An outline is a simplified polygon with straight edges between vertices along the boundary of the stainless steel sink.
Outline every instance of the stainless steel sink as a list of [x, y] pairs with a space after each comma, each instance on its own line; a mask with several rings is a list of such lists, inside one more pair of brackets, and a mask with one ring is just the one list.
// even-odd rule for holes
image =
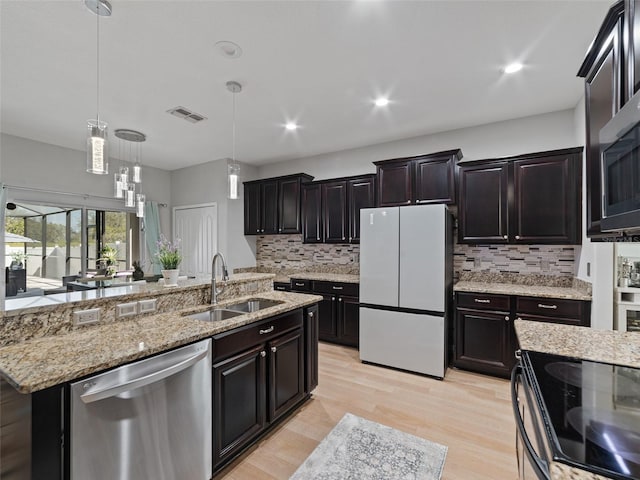
[[212, 307], [208, 310], [202, 312], [184, 315], [190, 318], [203, 321], [208, 321], [212, 322], [216, 321], [225, 320], [247, 313], [255, 312], [267, 308], [284, 303], [283, 301], [256, 298], [243, 302], [221, 307]]
[[203, 321], [207, 321], [211, 322], [229, 319], [243, 314], [243, 312], [227, 310], [228, 309], [215, 308], [217, 309], [208, 310], [203, 312], [185, 315], [190, 318]]
[[247, 301], [223, 307], [227, 310], [246, 313], [255, 312], [260, 310], [278, 305], [284, 303], [284, 302], [276, 300], [264, 299], [257, 298], [255, 299], [251, 299]]

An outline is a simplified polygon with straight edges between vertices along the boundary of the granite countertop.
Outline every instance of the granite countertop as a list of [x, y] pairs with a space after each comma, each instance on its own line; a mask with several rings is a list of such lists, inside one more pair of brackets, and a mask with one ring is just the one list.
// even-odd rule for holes
[[348, 283], [359, 283], [360, 279], [359, 275], [349, 274], [332, 273], [312, 272], [302, 272], [298, 273], [292, 274], [287, 278], [293, 278], [309, 280], [314, 280], [335, 282]]
[[507, 283], [488, 283], [469, 281], [460, 281], [454, 285], [454, 291], [464, 292], [483, 293], [529, 296], [548, 298], [583, 300], [591, 300], [591, 295], [581, 289], [573, 287], [550, 286], [530, 285]]
[[640, 334], [636, 332], [625, 332], [609, 330], [597, 330], [593, 328], [551, 323], [521, 320], [515, 320], [514, 325], [521, 349], [554, 354], [632, 367], [640, 367]]
[[[73, 304], [85, 301], [125, 296], [129, 299], [135, 299], [155, 295], [159, 295], [171, 293], [178, 289], [183, 291], [200, 288], [211, 283], [211, 277], [199, 277], [191, 279], [179, 280], [177, 287], [166, 287], [161, 283], [140, 283], [134, 282], [126, 284], [91, 290], [75, 291], [49, 295], [14, 298], [10, 297], [5, 299], [5, 311], [12, 314], [21, 313], [35, 313], [41, 310], [65, 304]], [[223, 282], [219, 280], [219, 284], [232, 285], [249, 281], [272, 279], [276, 276], [271, 273], [237, 273], [230, 276], [230, 280]]]
[[321, 296], [287, 292], [271, 291], [232, 299], [219, 303], [219, 307], [258, 297], [282, 301], [282, 304], [222, 321], [210, 322], [191, 319], [181, 315], [207, 310], [210, 305], [201, 305], [172, 312], [120, 321], [106, 325], [89, 327], [64, 334], [34, 339], [0, 348], [0, 372], [20, 393], [30, 393], [142, 358], [189, 343], [278, 314], [321, 301]]

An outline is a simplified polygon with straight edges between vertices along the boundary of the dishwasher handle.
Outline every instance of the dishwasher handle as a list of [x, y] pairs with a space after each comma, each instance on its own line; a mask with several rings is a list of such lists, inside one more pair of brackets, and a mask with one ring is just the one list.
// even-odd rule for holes
[[208, 350], [202, 350], [194, 355], [154, 372], [124, 382], [114, 386], [108, 386], [102, 389], [98, 389], [90, 391], [80, 396], [80, 399], [86, 404], [116, 396], [125, 392], [151, 384], [180, 372], [190, 367], [208, 355]]
[[519, 408], [518, 391], [517, 385], [518, 381], [518, 376], [524, 375], [523, 369], [520, 364], [516, 364], [511, 373], [511, 394], [513, 410], [516, 423], [517, 431], [516, 435], [520, 435], [522, 439], [525, 452], [538, 479], [543, 480], [550, 480], [547, 464], [538, 456], [529, 438], [525, 428], [524, 422], [520, 414]]

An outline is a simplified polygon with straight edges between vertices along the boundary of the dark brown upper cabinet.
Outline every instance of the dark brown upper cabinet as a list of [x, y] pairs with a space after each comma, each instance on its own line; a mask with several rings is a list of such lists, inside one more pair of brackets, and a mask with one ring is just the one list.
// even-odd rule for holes
[[374, 162], [377, 168], [378, 184], [378, 199], [377, 206], [398, 206], [414, 204], [441, 203], [454, 204], [456, 200], [456, 164], [462, 157], [461, 149], [411, 157], [401, 158]]
[[324, 223], [324, 243], [347, 243], [348, 228], [347, 189], [347, 181], [336, 181], [322, 184], [323, 221]]
[[636, 23], [640, 23], [636, 13], [637, 0], [618, 1], [611, 7], [598, 32], [578, 72], [578, 76], [585, 78], [585, 104], [586, 126], [585, 136], [586, 178], [586, 228], [587, 236], [593, 239], [603, 238], [612, 234], [601, 231], [602, 207], [602, 195], [600, 155], [601, 149], [599, 137], [600, 131], [605, 125], [634, 93], [640, 84], [640, 64], [636, 66], [636, 51], [640, 59], [640, 47], [636, 48], [636, 42], [640, 43], [640, 31], [636, 32], [637, 28]]
[[375, 207], [375, 174], [326, 180], [302, 184], [302, 203], [303, 243], [359, 243], [360, 237], [360, 209]]
[[484, 162], [478, 165], [466, 164], [461, 165], [459, 176], [460, 199], [458, 204], [459, 220], [459, 243], [509, 243], [508, 228], [509, 193], [508, 182], [508, 164], [504, 162]]
[[321, 184], [316, 183], [302, 184], [302, 231], [303, 243], [322, 243], [324, 239], [322, 211], [322, 191]]
[[542, 152], [495, 160], [471, 162], [460, 165], [460, 186], [458, 239], [460, 243], [482, 244], [581, 244], [581, 179], [582, 147], [569, 149]]
[[288, 176], [244, 182], [244, 219], [245, 235], [282, 234], [301, 233], [301, 188], [302, 182], [308, 182], [314, 178], [305, 174], [297, 174]]
[[370, 208], [376, 206], [376, 175], [366, 175], [348, 180], [349, 218], [350, 243], [360, 243], [360, 210], [364, 208]]

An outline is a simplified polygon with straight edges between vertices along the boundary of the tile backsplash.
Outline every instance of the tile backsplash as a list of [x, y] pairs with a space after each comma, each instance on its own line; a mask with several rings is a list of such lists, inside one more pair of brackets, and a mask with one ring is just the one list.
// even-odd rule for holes
[[316, 266], [336, 265], [359, 269], [359, 244], [303, 244], [301, 235], [266, 235], [257, 237], [256, 246], [256, 265], [259, 269], [278, 270], [312, 270]]
[[573, 276], [575, 272], [575, 247], [570, 245], [476, 245], [454, 244], [454, 268], [455, 276], [458, 277], [460, 272], [487, 272], [492, 273], [511, 272], [523, 274], [537, 274], [567, 276]]
[[[457, 280], [462, 272], [510, 273], [568, 276], [574, 277], [575, 272], [574, 260], [576, 247], [569, 245], [470, 245], [454, 243], [454, 276]], [[270, 235], [257, 237], [256, 264], [260, 271], [299, 270], [313, 271], [325, 266], [342, 267], [356, 273], [359, 269], [359, 244], [303, 244], [301, 235]]]

